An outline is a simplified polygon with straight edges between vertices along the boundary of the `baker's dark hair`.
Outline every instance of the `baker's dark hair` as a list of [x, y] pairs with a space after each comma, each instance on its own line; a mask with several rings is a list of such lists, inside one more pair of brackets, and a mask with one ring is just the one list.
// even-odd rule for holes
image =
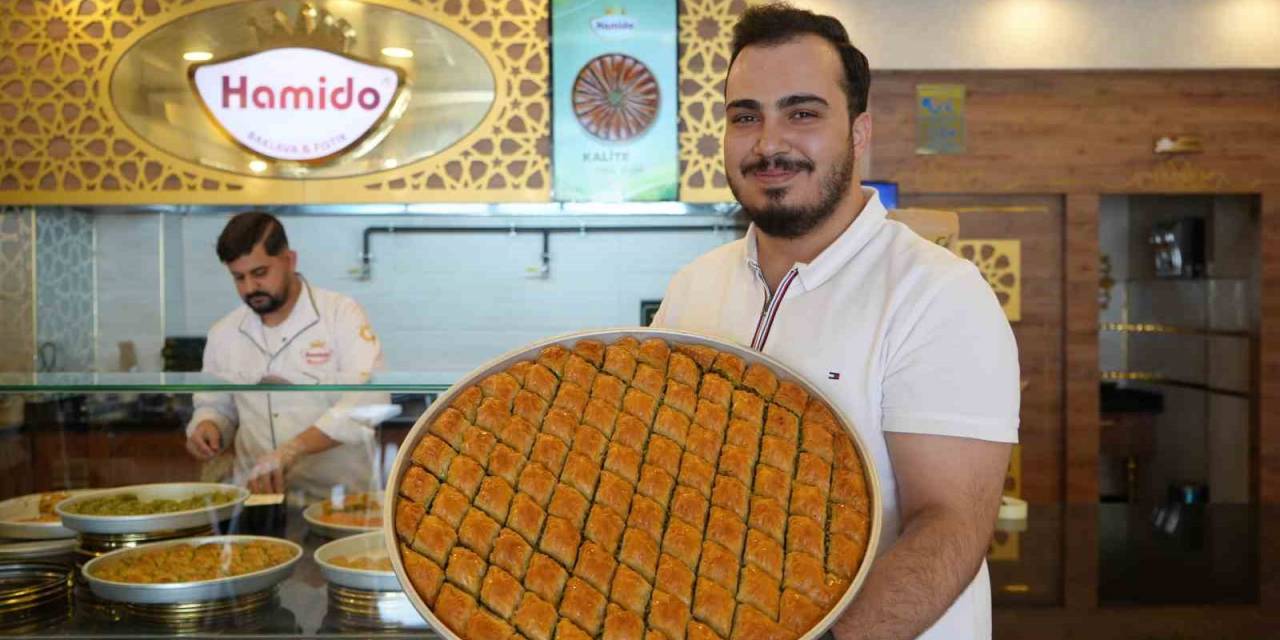
[[869, 90], [871, 80], [868, 60], [864, 54], [852, 44], [844, 26], [833, 17], [795, 8], [783, 1], [750, 7], [744, 12], [734, 27], [731, 51], [730, 67], [744, 48], [753, 45], [768, 46], [782, 44], [802, 35], [810, 34], [819, 36], [835, 47], [842, 61], [844, 70], [841, 86], [846, 94], [851, 121], [867, 109]]
[[220, 260], [225, 264], [251, 253], [257, 244], [262, 243], [267, 254], [274, 257], [288, 248], [288, 240], [283, 226], [277, 218], [269, 213], [258, 211], [248, 211], [237, 214], [230, 219], [219, 236], [216, 246], [216, 251]]

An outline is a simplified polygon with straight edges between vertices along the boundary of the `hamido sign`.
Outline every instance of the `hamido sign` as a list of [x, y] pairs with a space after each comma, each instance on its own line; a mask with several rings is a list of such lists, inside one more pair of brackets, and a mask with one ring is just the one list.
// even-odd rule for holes
[[281, 47], [223, 61], [195, 65], [191, 69], [192, 84], [206, 110], [217, 126], [237, 143], [262, 156], [278, 160], [315, 163], [327, 161], [347, 152], [380, 127], [400, 95], [404, 80], [400, 71], [393, 67], [371, 64], [321, 49], [297, 47]]

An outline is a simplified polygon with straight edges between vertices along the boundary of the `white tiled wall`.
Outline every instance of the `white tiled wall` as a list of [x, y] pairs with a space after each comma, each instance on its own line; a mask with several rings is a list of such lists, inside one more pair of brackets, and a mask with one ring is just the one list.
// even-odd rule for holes
[[160, 351], [163, 345], [164, 327], [163, 296], [164, 280], [161, 251], [162, 217], [154, 214], [98, 213], [93, 215], [96, 237], [97, 368], [102, 371], [118, 371], [122, 369], [119, 355], [121, 342], [132, 342], [136, 351], [138, 370], [155, 371], [162, 368]]
[[[291, 216], [283, 219], [292, 244], [299, 254], [299, 269], [313, 284], [350, 295], [363, 305], [383, 342], [389, 370], [467, 371], [494, 356], [540, 338], [581, 329], [638, 324], [640, 300], [661, 298], [674, 271], [697, 256], [736, 237], [732, 232], [699, 232], [610, 234], [606, 232], [564, 233], [552, 235], [550, 276], [546, 279], [530, 277], [540, 266], [541, 234], [376, 234], [372, 241], [372, 277], [366, 281], [356, 279], [363, 228], [373, 225], [411, 225], [425, 222], [419, 218], [324, 216]], [[181, 306], [184, 323], [169, 322], [168, 335], [204, 335], [210, 324], [239, 304], [224, 266], [217, 259], [213, 247], [226, 216], [181, 216], [181, 302], [170, 299], [167, 307]]]

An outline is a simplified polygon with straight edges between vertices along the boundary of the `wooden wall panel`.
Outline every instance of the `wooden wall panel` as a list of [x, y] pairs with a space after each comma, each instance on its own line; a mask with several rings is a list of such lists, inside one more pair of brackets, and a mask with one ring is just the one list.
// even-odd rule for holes
[[1064, 393], [1066, 410], [1065, 421], [1065, 454], [1066, 490], [1064, 499], [1070, 502], [1095, 502], [1098, 498], [1098, 468], [1100, 433], [1098, 326], [1099, 215], [1100, 199], [1097, 194], [1072, 193], [1067, 195], [1064, 246], [1065, 335], [1064, 352], [1066, 371]]
[[[1280, 121], [1274, 117], [1280, 100], [1280, 71], [1144, 72], [894, 72], [876, 72], [870, 90], [874, 129], [871, 178], [896, 180], [906, 192], [1139, 193], [1237, 192], [1255, 194], [1280, 183]], [[968, 153], [952, 156], [915, 155], [915, 85], [930, 82], [965, 84]], [[1157, 156], [1152, 152], [1155, 139], [1169, 134], [1197, 134], [1204, 140], [1204, 153], [1180, 157]]]
[[1022, 498], [1034, 503], [1054, 503], [1062, 500], [1063, 454], [1062, 434], [1063, 328], [1063, 203], [1059, 196], [939, 195], [913, 195], [903, 198], [908, 206], [960, 211], [960, 239], [1018, 239], [1021, 243], [1022, 317], [1012, 325], [1018, 344], [1022, 380], [1026, 383], [1021, 400], [1019, 440], [1021, 445]]
[[[1107, 72], [1003, 71], [874, 72], [871, 93], [874, 130], [869, 178], [896, 181], [906, 198], [921, 194], [1067, 194], [1063, 232], [1063, 311], [1062, 464], [1049, 469], [1024, 463], [1024, 485], [1052, 487], [1053, 481], [1036, 474], [1056, 474], [1062, 479], [1060, 497], [1069, 501], [1096, 502], [1099, 433], [1097, 327], [1098, 211], [1101, 194], [1263, 193], [1259, 387], [1261, 403], [1256, 412], [1257, 497], [1264, 502], [1280, 502], [1280, 120], [1275, 117], [1280, 100], [1280, 70], [1214, 71]], [[958, 83], [966, 86], [967, 152], [958, 156], [916, 155], [915, 88], [920, 83]], [[1205, 144], [1203, 153], [1175, 156], [1155, 155], [1153, 142], [1163, 135], [1197, 134]], [[1024, 286], [1023, 295], [1037, 295]]]
[[1261, 272], [1259, 297], [1261, 322], [1259, 343], [1258, 387], [1260, 402], [1256, 411], [1258, 423], [1254, 446], [1256, 452], [1257, 486], [1255, 490], [1260, 501], [1268, 503], [1280, 503], [1280, 189], [1273, 189], [1261, 194]]

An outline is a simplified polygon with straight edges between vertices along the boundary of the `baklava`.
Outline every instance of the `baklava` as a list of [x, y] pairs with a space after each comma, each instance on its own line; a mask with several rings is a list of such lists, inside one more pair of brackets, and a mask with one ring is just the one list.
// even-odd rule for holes
[[409, 583], [445, 626], [464, 639], [658, 638], [683, 639], [796, 638], [811, 630], [842, 598], [864, 561], [872, 518], [868, 479], [854, 442], [833, 412], [796, 382], [780, 378], [769, 367], [711, 347], [627, 336], [608, 344], [591, 339], [551, 347], [457, 392], [410, 447], [411, 464], [399, 479], [395, 526]]

